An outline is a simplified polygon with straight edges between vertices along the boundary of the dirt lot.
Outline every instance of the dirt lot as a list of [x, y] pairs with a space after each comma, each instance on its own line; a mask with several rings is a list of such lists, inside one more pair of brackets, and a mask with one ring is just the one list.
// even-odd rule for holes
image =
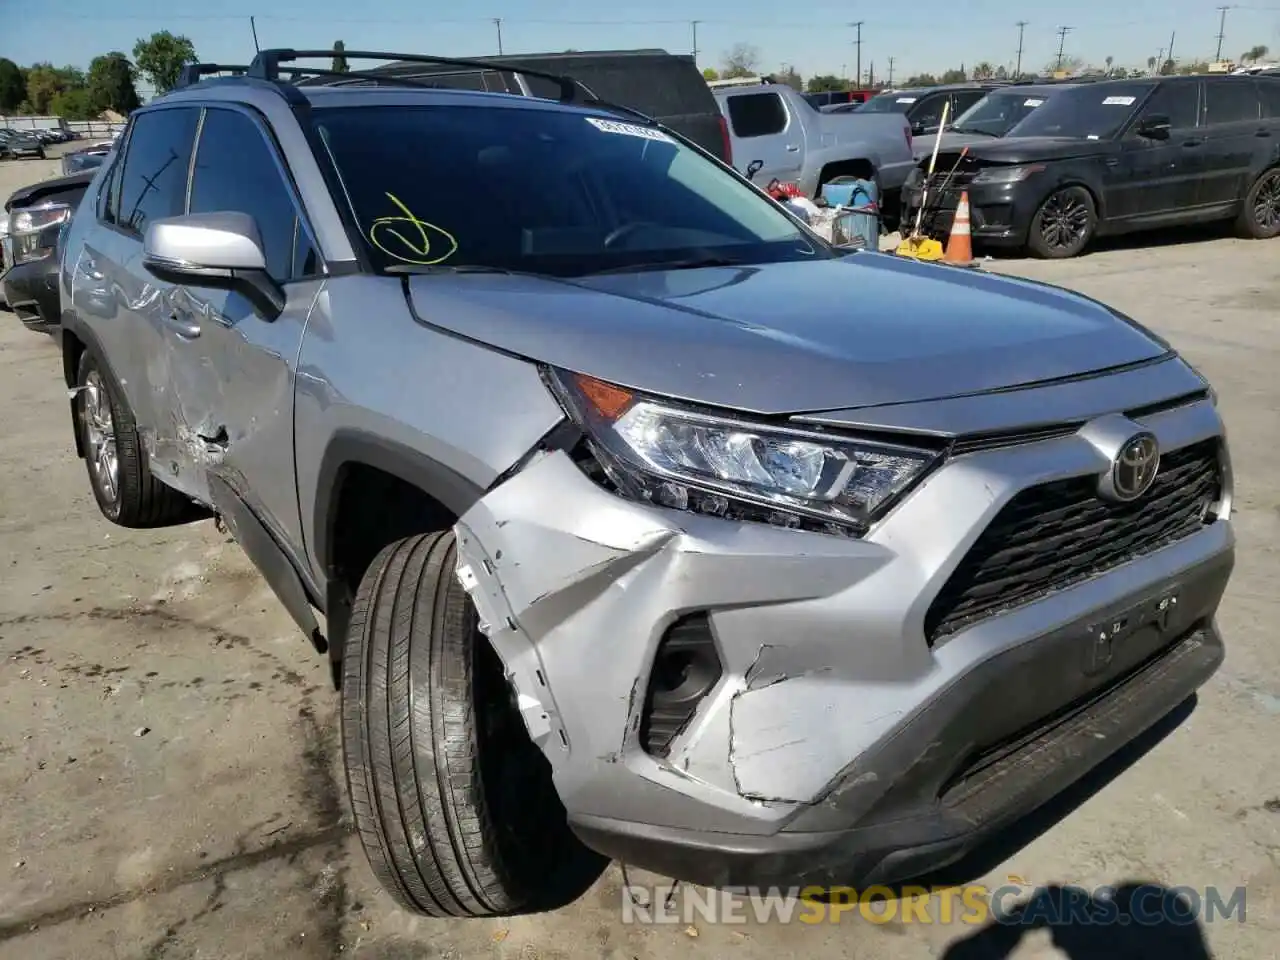
[[[0, 312], [0, 677], [0, 957], [55, 958], [414, 957], [583, 958], [622, 960], [696, 956], [842, 958], [1208, 956], [1201, 935], [1218, 958], [1274, 958], [1280, 938], [1280, 766], [1272, 737], [1280, 731], [1280, 594], [1280, 446], [1278, 244], [1166, 236], [1155, 246], [1121, 245], [1063, 265], [1017, 261], [988, 267], [1059, 283], [1113, 303], [1167, 336], [1216, 382], [1235, 448], [1239, 564], [1220, 621], [1229, 643], [1228, 662], [1202, 693], [1194, 713], [1112, 783], [1103, 775], [969, 866], [972, 876], [996, 887], [1012, 874], [1033, 884], [1151, 882], [1173, 887], [1247, 887], [1247, 917], [1187, 927], [1072, 928], [1058, 933], [1059, 953], [1046, 930], [1027, 934], [953, 923], [870, 923], [850, 913], [841, 924], [680, 924], [644, 927], [623, 922], [620, 872], [612, 867], [578, 903], [556, 914], [498, 922], [433, 922], [408, 918], [379, 893], [348, 826], [333, 696], [324, 668], [235, 546], [210, 523], [155, 533], [130, 533], [106, 524], [94, 506], [82, 465], [74, 459], [55, 345]], [[0, 164], [0, 195], [56, 169], [52, 161]]]

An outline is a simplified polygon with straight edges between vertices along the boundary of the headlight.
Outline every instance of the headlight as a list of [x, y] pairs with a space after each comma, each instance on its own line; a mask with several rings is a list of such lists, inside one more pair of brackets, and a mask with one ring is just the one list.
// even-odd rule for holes
[[697, 410], [580, 375], [550, 370], [547, 380], [570, 416], [585, 430], [592, 454], [613, 486], [624, 496], [666, 507], [711, 515], [858, 537], [939, 459], [939, 451], [830, 436], [819, 432], [755, 423], [729, 415]]
[[981, 169], [971, 182], [975, 184], [1003, 184], [1019, 182], [1046, 168], [1043, 164], [1026, 165], [1001, 167], [988, 167]]
[[15, 263], [31, 262], [42, 259], [53, 253], [61, 227], [70, 219], [73, 210], [68, 204], [54, 203], [21, 210], [11, 213], [9, 227], [12, 238]]

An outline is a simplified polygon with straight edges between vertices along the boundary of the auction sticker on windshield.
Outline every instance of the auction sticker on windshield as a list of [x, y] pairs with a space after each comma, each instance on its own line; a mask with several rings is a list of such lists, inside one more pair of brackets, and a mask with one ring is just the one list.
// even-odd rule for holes
[[897, 103], [912, 103], [916, 102], [916, 98], [912, 97], [901, 97], [896, 100]]
[[1029, 107], [1038, 107], [1044, 102], [1043, 99], [1028, 99], [1024, 101], [1024, 106]]
[[674, 140], [663, 131], [639, 125], [588, 117], [587, 121], [601, 131], [609, 133], [631, 136], [668, 143], [674, 143]]
[[1133, 96], [1108, 96], [1103, 101], [1103, 105], [1118, 105], [1131, 106], [1137, 98]]

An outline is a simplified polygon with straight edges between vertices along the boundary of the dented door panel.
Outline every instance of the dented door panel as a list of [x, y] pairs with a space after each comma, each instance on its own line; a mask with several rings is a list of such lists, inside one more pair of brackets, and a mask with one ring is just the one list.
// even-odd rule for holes
[[293, 461], [293, 391], [296, 363], [310, 309], [324, 281], [318, 280], [288, 284], [285, 311], [271, 323], [263, 320], [241, 294], [187, 286], [176, 288], [171, 298], [171, 315], [164, 327], [168, 403], [166, 420], [156, 426], [155, 453], [170, 469], [169, 483], [210, 506], [209, 475], [217, 475], [239, 494], [275, 535], [298, 543], [300, 530]]

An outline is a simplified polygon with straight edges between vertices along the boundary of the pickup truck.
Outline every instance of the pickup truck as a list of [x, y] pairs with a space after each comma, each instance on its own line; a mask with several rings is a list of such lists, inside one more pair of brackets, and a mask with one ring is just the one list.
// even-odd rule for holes
[[914, 165], [909, 121], [901, 114], [824, 113], [812, 106], [803, 95], [787, 85], [764, 83], [755, 86], [727, 87], [713, 92], [728, 125], [733, 165], [744, 173], [756, 160], [762, 164], [754, 178], [763, 184], [775, 179], [797, 183], [805, 196], [816, 197], [824, 183], [838, 176], [855, 176], [876, 181], [882, 198], [889, 200], [898, 193]]

